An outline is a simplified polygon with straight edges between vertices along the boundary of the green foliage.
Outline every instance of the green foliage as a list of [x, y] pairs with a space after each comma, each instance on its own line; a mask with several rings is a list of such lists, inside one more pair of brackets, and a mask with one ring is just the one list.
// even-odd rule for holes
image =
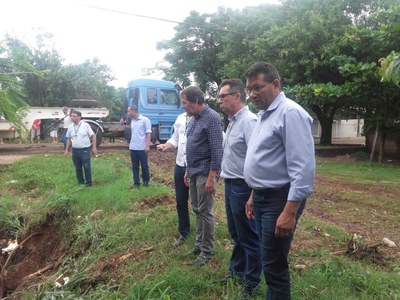
[[381, 80], [384, 81], [390, 82], [391, 81], [398, 86], [399, 86], [400, 80], [400, 53], [399, 53], [392, 51], [386, 58], [382, 58], [380, 61], [381, 66], [380, 68], [380, 72]]
[[24, 85], [20, 80], [21, 77], [26, 76], [31, 76], [35, 78], [40, 78], [44, 73], [40, 72], [31, 65], [18, 47], [7, 47], [6, 43], [3, 40], [0, 44], [0, 116], [5, 117], [14, 124], [14, 127], [23, 134], [25, 134], [24, 127], [20, 118], [16, 113], [18, 109], [28, 105], [25, 103], [26, 97], [26, 90]]
[[5, 42], [4, 51], [11, 51], [11, 49], [17, 49], [22, 57], [34, 67], [41, 72], [42, 76], [38, 77], [37, 73], [20, 73], [19, 75], [22, 80], [17, 83], [26, 90], [26, 94], [20, 95], [27, 101], [29, 105], [36, 106], [68, 106], [71, 99], [82, 98], [87, 98], [100, 100], [106, 106], [110, 109], [110, 112], [120, 114], [123, 109], [122, 100], [123, 102], [122, 91], [107, 85], [114, 79], [108, 66], [100, 63], [98, 58], [89, 59], [80, 64], [74, 65], [63, 65], [63, 59], [57, 50], [52, 47], [52, 36], [49, 34], [41, 34], [37, 36], [35, 45], [31, 46], [18, 39], [7, 36]]

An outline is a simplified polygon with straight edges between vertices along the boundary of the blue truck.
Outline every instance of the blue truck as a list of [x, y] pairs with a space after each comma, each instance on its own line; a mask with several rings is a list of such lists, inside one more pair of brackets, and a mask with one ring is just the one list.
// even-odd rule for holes
[[152, 142], [155, 143], [158, 141], [166, 141], [171, 137], [173, 130], [173, 125], [178, 115], [184, 112], [179, 98], [180, 86], [170, 81], [149, 79], [137, 79], [129, 82], [126, 90], [125, 99], [126, 108], [132, 105], [137, 105], [139, 113], [147, 117], [151, 120], [152, 128]]

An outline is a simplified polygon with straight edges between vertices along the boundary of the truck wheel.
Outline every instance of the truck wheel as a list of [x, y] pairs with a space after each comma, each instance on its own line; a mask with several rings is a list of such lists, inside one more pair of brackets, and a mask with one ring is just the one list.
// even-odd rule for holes
[[93, 124], [90, 124], [91, 127], [93, 131], [96, 135], [96, 147], [99, 147], [100, 143], [101, 145], [103, 133], [99, 127]]
[[156, 143], [159, 139], [158, 127], [157, 126], [153, 126], [152, 128], [151, 141], [153, 144], [157, 144]]

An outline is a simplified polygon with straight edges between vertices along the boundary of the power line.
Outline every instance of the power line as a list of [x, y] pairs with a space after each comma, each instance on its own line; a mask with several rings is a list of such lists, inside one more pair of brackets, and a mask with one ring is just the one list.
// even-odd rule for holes
[[177, 24], [182, 24], [182, 22], [175, 21], [166, 19], [149, 16], [138, 14], [111, 9], [94, 6], [86, 5], [82, 5], [89, 8], [91, 8], [106, 11], [115, 13], [128, 15], [137, 17], [149, 19], [166, 22]]
[[[82, 5], [89, 8], [91, 8], [101, 10], [114, 13], [127, 15], [132, 16], [149, 19], [166, 22], [182, 25], [184, 23], [172, 20], [150, 16], [138, 14], [112, 9], [105, 8], [96, 6], [86, 5]], [[243, 32], [235, 31], [224, 28], [217, 28], [214, 26], [210, 26], [209, 28], [203, 27], [201, 28], [205, 29], [219, 31], [219, 32], [232, 33], [241, 35], [254, 36], [254, 34], [248, 33], [247, 34]], [[200, 27], [202, 26], [196, 25]]]

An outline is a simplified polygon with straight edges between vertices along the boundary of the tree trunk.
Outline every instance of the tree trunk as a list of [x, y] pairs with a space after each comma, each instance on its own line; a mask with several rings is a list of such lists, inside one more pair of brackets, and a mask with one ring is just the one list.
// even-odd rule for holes
[[379, 150], [378, 163], [381, 163], [384, 155], [385, 144], [386, 140], [386, 131], [383, 130], [380, 137], [380, 145]]
[[326, 107], [321, 107], [317, 105], [311, 105], [310, 107], [316, 115], [320, 123], [321, 129], [320, 145], [331, 145], [332, 143], [332, 124], [336, 109], [333, 107], [328, 106]]
[[322, 120], [318, 120], [320, 121], [321, 129], [320, 145], [331, 145], [332, 143], [332, 127], [333, 119], [331, 118], [325, 118]]

